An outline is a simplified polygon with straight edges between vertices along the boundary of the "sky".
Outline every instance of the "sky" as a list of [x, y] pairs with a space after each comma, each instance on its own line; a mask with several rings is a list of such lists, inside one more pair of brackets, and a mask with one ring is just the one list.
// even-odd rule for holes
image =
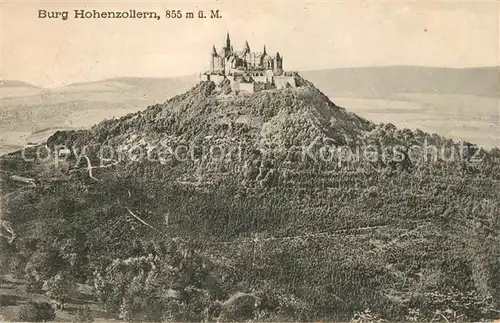
[[[16, 1], [2, 0], [1, 5], [1, 79], [20, 80], [44, 87], [55, 87], [73, 83], [123, 76], [142, 77], [166, 77], [195, 74], [207, 69], [212, 45], [221, 48], [229, 31], [234, 49], [239, 50], [247, 39], [252, 51], [261, 51], [265, 43], [268, 52], [275, 54], [278, 50], [284, 58], [284, 69], [289, 70], [313, 70], [344, 67], [406, 65], [456, 67], [499, 66], [499, 31], [500, 1], [317, 1], [313, 2], [297, 1], [189, 1], [179, 2], [157, 1], [51, 1]], [[78, 9], [105, 11], [156, 11], [162, 16], [160, 20], [130, 19], [73, 19], [74, 11]], [[184, 12], [217, 9], [222, 17], [218, 19], [167, 19], [164, 12], [170, 8]], [[39, 10], [56, 11], [70, 11], [68, 20], [38, 18]]]

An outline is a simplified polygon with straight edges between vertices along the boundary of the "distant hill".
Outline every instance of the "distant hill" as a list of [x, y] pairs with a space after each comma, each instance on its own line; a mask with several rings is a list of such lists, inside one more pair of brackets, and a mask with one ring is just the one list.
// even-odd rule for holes
[[342, 68], [325, 70], [300, 72], [308, 79], [328, 95], [385, 98], [396, 93], [425, 93], [448, 94], [465, 94], [488, 97], [499, 97], [500, 93], [500, 71], [499, 67], [463, 68], [450, 68], [407, 66], [390, 66], [386, 67], [374, 67]]
[[[26, 86], [24, 82], [10, 81], [3, 81], [10, 86], [1, 88], [0, 106], [0, 155], [22, 147], [27, 141], [31, 141], [32, 133], [46, 129], [74, 128], [76, 129], [89, 127], [105, 119], [122, 116], [128, 113], [137, 111], [153, 104], [165, 102], [168, 98], [186, 90], [195, 84], [195, 77], [181, 77], [177, 78], [116, 78], [94, 82], [76, 83], [61, 88], [47, 89]], [[51, 132], [45, 131], [46, 137], [50, 136]], [[43, 141], [39, 133], [35, 137]]]
[[347, 68], [302, 72], [304, 76], [339, 105], [377, 123], [384, 122], [391, 122], [400, 127], [416, 128], [456, 139], [468, 140], [487, 147], [500, 147], [500, 117], [498, 111], [498, 101], [500, 97], [499, 68], [493, 67], [457, 69], [410, 66], [387, 67]]
[[137, 91], [142, 91], [156, 97], [156, 96], [160, 95], [163, 97], [170, 97], [194, 85], [197, 81], [197, 76], [183, 76], [181, 77], [155, 78], [127, 77], [121, 77], [113, 78], [92, 82], [82, 82], [70, 84], [59, 90], [66, 92], [76, 90], [95, 90], [99, 89], [103, 90], [120, 89], [133, 89]]
[[0, 80], [0, 87], [24, 87], [35, 88], [39, 88], [39, 87], [29, 83], [21, 81], [15, 80]]

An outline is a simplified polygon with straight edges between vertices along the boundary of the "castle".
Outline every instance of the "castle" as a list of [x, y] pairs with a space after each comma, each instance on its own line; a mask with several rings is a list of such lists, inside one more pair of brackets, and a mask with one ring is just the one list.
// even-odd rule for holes
[[274, 56], [268, 55], [265, 44], [262, 52], [252, 52], [247, 41], [245, 43], [241, 51], [234, 51], [228, 32], [226, 40], [226, 44], [218, 52], [214, 44], [210, 56], [210, 69], [200, 75], [200, 80], [207, 81], [212, 81], [219, 85], [227, 78], [230, 82], [232, 91], [246, 91], [251, 93], [263, 90], [278, 89], [285, 87], [296, 87], [297, 85], [294, 73], [283, 71], [283, 57], [278, 53]]

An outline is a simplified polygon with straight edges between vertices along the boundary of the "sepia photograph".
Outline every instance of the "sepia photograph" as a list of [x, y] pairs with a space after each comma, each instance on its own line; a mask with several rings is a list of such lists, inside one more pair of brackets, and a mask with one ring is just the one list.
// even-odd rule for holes
[[0, 0], [0, 322], [500, 322], [500, 2], [479, 0], [225, 1]]

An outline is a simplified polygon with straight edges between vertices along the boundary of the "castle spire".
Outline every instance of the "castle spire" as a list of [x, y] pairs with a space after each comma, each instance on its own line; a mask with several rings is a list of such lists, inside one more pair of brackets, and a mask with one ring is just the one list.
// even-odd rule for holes
[[264, 55], [266, 55], [267, 54], [266, 49], [266, 45], [264, 45], [263, 54]]
[[231, 44], [230, 39], [229, 32], [227, 32], [226, 43], [226, 48], [230, 49], [231, 48]]
[[249, 41], [245, 41], [245, 44], [243, 50], [244, 53], [249, 53], [251, 52], [250, 49], [248, 42]]
[[216, 45], [213, 45], [212, 54], [215, 56], [217, 56], [217, 52], [215, 46]]
[[277, 52], [276, 57], [278, 60], [281, 58], [280, 54], [278, 53], [280, 52]]

